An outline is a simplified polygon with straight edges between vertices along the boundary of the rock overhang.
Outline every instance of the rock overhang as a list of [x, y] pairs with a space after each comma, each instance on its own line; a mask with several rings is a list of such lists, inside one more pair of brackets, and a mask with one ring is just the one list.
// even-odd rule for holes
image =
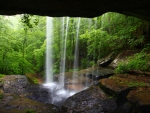
[[62, 0], [64, 1], [58, 0], [8, 0], [1, 0], [0, 3], [0, 14], [3, 15], [11, 15], [27, 13], [30, 14], [45, 16], [58, 17], [66, 16], [75, 17], [86, 17], [91, 18], [99, 16], [107, 12], [116, 12], [124, 14], [133, 16], [150, 21], [150, 6], [149, 8], [150, 1], [148, 0], [103, 0]]

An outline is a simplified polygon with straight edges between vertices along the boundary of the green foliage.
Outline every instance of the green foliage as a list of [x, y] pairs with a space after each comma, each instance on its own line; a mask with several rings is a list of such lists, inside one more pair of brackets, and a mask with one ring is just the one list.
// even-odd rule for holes
[[33, 80], [35, 84], [38, 84], [38, 82], [39, 84], [38, 79], [34, 78], [36, 79]]
[[33, 27], [38, 25], [39, 21], [38, 16], [36, 16], [29, 14], [23, 14], [21, 18], [21, 22], [23, 23], [24, 29], [26, 32], [29, 28], [33, 28]]
[[0, 94], [0, 99], [4, 98], [3, 97], [3, 94]]
[[122, 73], [122, 74], [127, 72], [128, 70], [127, 64], [126, 64], [123, 62], [121, 62], [121, 64], [120, 62], [118, 66], [115, 70], [115, 72], [118, 73]]
[[149, 60], [150, 62], [149, 54], [144, 53], [146, 52], [141, 52], [139, 53], [138, 53], [133, 56], [128, 58], [128, 60], [120, 63], [116, 69], [116, 73], [126, 73], [131, 70], [137, 70], [146, 71], [150, 71], [149, 68]]
[[149, 53], [150, 47], [150, 43], [146, 44], [144, 48], [143, 47], [142, 52]]
[[0, 78], [4, 77], [5, 75], [4, 74], [0, 74]]
[[[1, 49], [0, 56], [0, 73], [9, 74], [17, 74], [34, 73], [42, 67], [39, 67], [38, 69], [37, 60], [36, 58], [39, 56], [37, 54], [33, 54], [35, 49], [40, 49], [40, 46], [42, 46], [45, 39], [45, 19], [44, 17], [40, 17], [34, 16], [30, 17], [29, 16], [31, 24], [37, 17], [39, 21], [40, 20], [38, 24], [35, 25], [35, 23], [34, 23], [34, 27], [26, 32], [24, 32], [24, 25], [23, 27], [21, 22], [20, 24], [18, 19], [19, 28], [13, 29], [14, 28], [9, 26], [14, 24], [9, 21], [9, 16], [8, 19], [3, 16], [0, 16], [0, 43], [0, 51]], [[45, 61], [46, 60], [40, 62], [44, 65]], [[45, 52], [46, 51], [42, 51], [44, 55]], [[20, 16], [15, 18], [19, 18], [20, 20]]]
[[88, 59], [86, 58], [82, 58], [81, 63], [82, 68], [81, 66], [82, 69], [87, 68], [87, 67], [89, 64], [90, 63]]
[[26, 113], [35, 113], [35, 111], [33, 110], [27, 110]]
[[[142, 50], [148, 52], [150, 47], [147, 43], [145, 31], [148, 31], [149, 23], [145, 21], [129, 16], [124, 15], [116, 13], [109, 12], [99, 17], [93, 18], [92, 19], [86, 18], [81, 18], [80, 22], [79, 41], [79, 68], [85, 68], [91, 66], [95, 64], [97, 60], [105, 56], [111, 52], [116, 51], [128, 49], [132, 49], [141, 48], [147, 44], [146, 50]], [[18, 21], [18, 25], [15, 29], [12, 27], [14, 23], [10, 21], [12, 19], [8, 19], [4, 16], [0, 16], [0, 61], [0, 73], [9, 74], [15, 74], [38, 73], [44, 73], [45, 69], [45, 64], [46, 42], [45, 36], [46, 30], [46, 18], [38, 16], [26, 14], [17, 17]], [[77, 28], [78, 18], [69, 18], [69, 26], [67, 30], [66, 27], [67, 22], [67, 18], [53, 18], [53, 40], [52, 44], [53, 54], [53, 62], [54, 60], [53, 71], [55, 73], [59, 73], [60, 63], [62, 60], [62, 52], [64, 48], [63, 42], [66, 36], [67, 37], [66, 48], [66, 71], [74, 69], [73, 68], [74, 57], [77, 32]], [[134, 58], [135, 61], [129, 62], [127, 66], [126, 63], [121, 63], [117, 69], [118, 72], [124, 73], [131, 69], [135, 68], [136, 69], [147, 70], [147, 65], [143, 65], [147, 60], [139, 61], [142, 59], [142, 55], [139, 55]], [[68, 31], [67, 36], [66, 35], [66, 31]]]

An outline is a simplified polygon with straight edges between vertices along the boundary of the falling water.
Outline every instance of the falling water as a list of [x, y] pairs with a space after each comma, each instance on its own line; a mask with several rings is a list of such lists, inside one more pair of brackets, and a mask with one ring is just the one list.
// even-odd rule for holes
[[[94, 27], [95, 31], [94, 44], [94, 49], [93, 54], [94, 58], [93, 56], [93, 61], [95, 64], [96, 56], [96, 47], [97, 43], [96, 45], [97, 41], [96, 43], [97, 37], [96, 31], [97, 29], [97, 16], [95, 19]], [[92, 76], [97, 70], [96, 71], [94, 66], [91, 68], [93, 68]], [[93, 75], [92, 77], [92, 83], [93, 81], [92, 85], [94, 82]]]
[[[64, 86], [64, 76], [65, 72], [66, 60], [66, 47], [67, 39], [68, 31], [69, 21], [69, 17], [67, 17], [66, 27], [65, 34], [65, 40], [62, 41], [64, 41], [63, 46], [62, 60], [62, 64], [61, 67], [62, 65], [62, 69], [61, 80], [60, 78], [61, 82], [61, 85]], [[64, 25], [64, 17], [63, 19], [63, 23]], [[63, 25], [63, 30], [64, 30], [64, 26]], [[61, 38], [64, 38], [64, 34], [63, 37]]]
[[[92, 28], [92, 19], [90, 18], [88, 18], [88, 30], [89, 34]], [[90, 82], [88, 77], [86, 77], [86, 79], [85, 86], [88, 87], [91, 85], [91, 82]], [[87, 65], [88, 68], [90, 64], [90, 62], [89, 57], [87, 57], [88, 62], [89, 61]], [[88, 71], [86, 72], [87, 74], [85, 75], [88, 75]], [[93, 80], [92, 83], [93, 85]]]
[[53, 82], [53, 64], [52, 53], [53, 55], [52, 49], [52, 45], [53, 31], [52, 17], [47, 17], [46, 28], [46, 83], [50, 83]]
[[77, 27], [76, 40], [75, 49], [75, 53], [74, 57], [75, 55], [74, 59], [74, 63], [73, 70], [74, 68], [73, 77], [73, 78], [74, 83], [77, 76], [78, 63], [79, 59], [79, 44], [78, 46], [79, 42], [79, 34], [80, 22], [80, 18], [78, 18]]
[[61, 48], [61, 52], [60, 50], [61, 55], [60, 62], [60, 73], [61, 73], [59, 77], [59, 84], [62, 86], [64, 86], [64, 72], [65, 68], [64, 70], [65, 67], [63, 67], [64, 60], [63, 56], [64, 58], [64, 36], [65, 24], [64, 26], [65, 21], [65, 17], [62, 17], [62, 34], [60, 42]]
[[[65, 38], [64, 35], [64, 26], [63, 26], [62, 31], [62, 39], [64, 43], [63, 45], [62, 43], [62, 51], [63, 49], [62, 56], [62, 62], [60, 63], [60, 67], [62, 66], [61, 70], [59, 70], [63, 73], [61, 77], [60, 76], [60, 80], [59, 83], [55, 81], [53, 81], [53, 74], [52, 70], [53, 65], [52, 54], [53, 53], [52, 50], [52, 45], [51, 47], [52, 43], [53, 33], [52, 24], [53, 26], [52, 22], [52, 18], [48, 17], [47, 18], [47, 33], [46, 31], [47, 35], [46, 56], [46, 83], [42, 85], [45, 87], [49, 90], [50, 94], [50, 103], [60, 106], [65, 100], [67, 98], [72, 95], [76, 93], [76, 92], [68, 90], [70, 89], [65, 89], [65, 88], [61, 86], [64, 86], [64, 75], [65, 69], [66, 53], [66, 48], [68, 29], [69, 21], [69, 17], [67, 17], [66, 27], [65, 34]], [[64, 20], [65, 20], [63, 17], [63, 25], [64, 25]], [[65, 40], [63, 39], [64, 37], [65, 39]]]
[[[61, 54], [60, 69], [61, 77], [60, 75], [59, 81], [53, 81], [53, 66], [52, 53], [53, 55], [52, 48], [53, 28], [52, 30], [53, 26], [52, 19], [51, 17], [47, 17], [47, 27], [46, 34], [47, 32], [46, 39], [47, 37], [46, 50], [46, 84], [43, 84], [43, 86], [47, 88], [49, 90], [50, 98], [50, 103], [60, 106], [65, 100], [67, 98], [78, 92], [78, 91], [70, 89], [66, 87], [64, 87], [65, 76], [66, 58], [66, 47], [68, 35], [69, 23], [69, 17], [66, 18], [66, 20], [64, 16], [62, 19], [62, 39], [60, 43], [61, 45]], [[79, 53], [78, 49], [80, 48], [78, 46], [80, 22], [80, 18], [78, 18], [77, 27], [76, 39], [75, 50], [75, 54], [74, 65], [73, 67], [75, 71], [73, 75], [74, 75], [73, 79], [75, 79], [76, 74], [74, 74], [78, 71], [76, 70], [78, 67]], [[73, 85], [75, 85], [74, 83]]]

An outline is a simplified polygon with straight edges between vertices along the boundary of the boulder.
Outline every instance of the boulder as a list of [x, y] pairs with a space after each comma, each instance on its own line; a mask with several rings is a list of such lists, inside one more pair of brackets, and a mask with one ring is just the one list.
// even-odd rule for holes
[[150, 77], [146, 76], [138, 76], [126, 74], [125, 75], [117, 74], [118, 75], [111, 76], [111, 77], [99, 80], [100, 81], [100, 85], [103, 90], [110, 95], [113, 95], [115, 99], [116, 96], [116, 102], [118, 106], [115, 112], [113, 113], [138, 113], [136, 112], [145, 113], [149, 113], [150, 111], [150, 98], [149, 100], [150, 92], [150, 87], [149, 80], [150, 82]]
[[128, 62], [127, 61], [127, 58], [134, 55], [135, 54], [141, 51], [137, 50], [138, 51], [133, 50], [128, 50], [126, 51], [125, 51], [116, 56], [116, 58], [114, 58], [114, 60], [110, 63], [108, 67], [114, 69], [119, 66], [118, 65], [118, 64], [124, 61]]
[[115, 54], [114, 56], [114, 52], [111, 53], [107, 56], [98, 60], [97, 63], [98, 66], [102, 67], [106, 67], [113, 61]]
[[67, 113], [73, 113], [71, 112], [78, 113], [80, 112], [85, 113], [98, 113], [102, 112], [107, 113], [112, 111], [116, 109], [117, 107], [117, 103], [116, 105], [115, 99], [111, 98], [108, 98], [108, 97], [100, 88], [96, 86], [93, 86], [76, 94], [68, 98], [63, 105], [61, 109], [61, 111], [63, 111]]
[[[23, 98], [21, 97], [16, 96], [18, 95], [11, 95], [9, 96], [5, 96], [0, 103], [0, 113], [59, 113], [59, 108], [57, 106], [50, 104], [46, 104], [42, 103], [32, 100], [29, 99], [24, 97]], [[15, 98], [13, 97], [15, 96]]]
[[130, 102], [127, 102], [119, 106], [118, 107], [116, 111], [113, 113], [134, 113], [132, 112], [133, 106]]
[[127, 96], [127, 98], [128, 100], [136, 105], [136, 108], [134, 108], [134, 112], [142, 111], [140, 112], [145, 113], [149, 113], [150, 111], [150, 87], [139, 87], [134, 90], [131, 90]]
[[26, 88], [28, 87], [29, 83], [26, 76], [24, 75], [6, 75], [4, 78], [3, 89], [5, 93], [8, 93], [21, 94], [25, 93]]
[[108, 90], [109, 94], [116, 95], [122, 94], [121, 93], [125, 95], [128, 94], [129, 91], [137, 87], [144, 86], [149, 86], [149, 83], [150, 77], [141, 76], [127, 75], [117, 74], [113, 76], [108, 78], [99, 80], [100, 82], [101, 87], [103, 87], [107, 92]]
[[95, 81], [96, 81], [100, 79], [107, 78], [114, 74], [114, 70], [105, 68], [96, 68], [98, 69], [94, 69], [93, 71], [87, 73], [86, 76], [89, 77], [89, 78], [94, 80]]
[[29, 86], [26, 88], [26, 97], [33, 100], [39, 101], [39, 102], [51, 104], [52, 103], [51, 92], [50, 94], [49, 89], [46, 88], [41, 85], [37, 84], [33, 84]]

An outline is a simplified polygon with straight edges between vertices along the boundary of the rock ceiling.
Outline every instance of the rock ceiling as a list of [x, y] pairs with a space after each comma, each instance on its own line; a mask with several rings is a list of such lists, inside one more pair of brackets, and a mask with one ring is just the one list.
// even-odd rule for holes
[[86, 17], [90, 18], [102, 15], [103, 13], [110, 12], [116, 12], [128, 15], [130, 15], [143, 19], [150, 21], [150, 0], [1, 0], [0, 3], [0, 15], [12, 15], [26, 13], [30, 14], [46, 16], [59, 17], [63, 16], [78, 17]]

